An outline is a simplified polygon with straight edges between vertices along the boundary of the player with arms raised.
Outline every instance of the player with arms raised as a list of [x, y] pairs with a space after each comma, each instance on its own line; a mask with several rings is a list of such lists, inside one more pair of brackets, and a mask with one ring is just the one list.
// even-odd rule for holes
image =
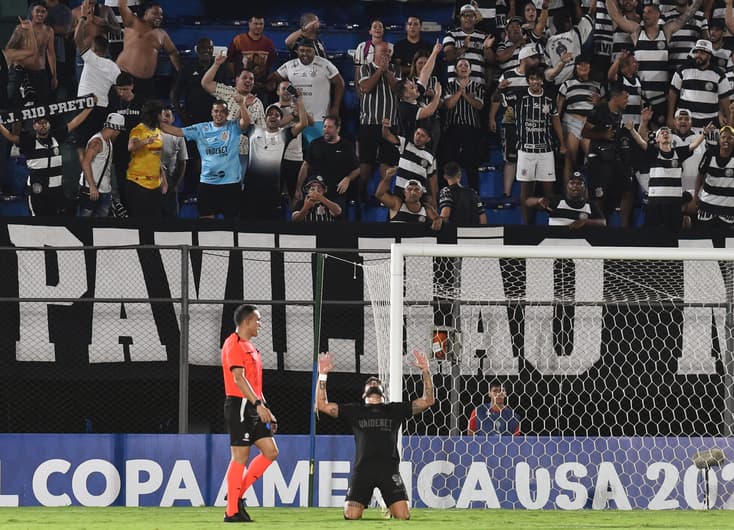
[[415, 365], [421, 369], [423, 378], [423, 396], [409, 403], [400, 402], [386, 403], [381, 380], [371, 376], [365, 383], [362, 403], [339, 404], [328, 402], [326, 391], [327, 374], [333, 369], [333, 360], [330, 352], [319, 355], [319, 378], [316, 397], [317, 410], [330, 416], [344, 418], [351, 424], [355, 438], [355, 461], [344, 508], [344, 518], [348, 520], [360, 519], [372, 496], [374, 488], [379, 489], [392, 517], [398, 519], [409, 519], [410, 515], [407, 492], [399, 472], [400, 457], [397, 445], [399, 429], [405, 419], [421, 413], [435, 403], [434, 388], [427, 358], [423, 353], [414, 351]]

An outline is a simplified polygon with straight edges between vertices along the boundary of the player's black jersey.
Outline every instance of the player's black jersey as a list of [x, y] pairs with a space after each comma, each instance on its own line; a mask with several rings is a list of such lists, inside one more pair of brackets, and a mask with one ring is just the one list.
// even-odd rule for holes
[[339, 416], [345, 418], [352, 427], [355, 438], [355, 462], [354, 469], [357, 470], [376, 461], [385, 461], [392, 460], [396, 465], [400, 459], [397, 447], [397, 438], [399, 429], [403, 421], [412, 416], [412, 404], [399, 402], [386, 404], [368, 405], [358, 403], [346, 404], [339, 404]]

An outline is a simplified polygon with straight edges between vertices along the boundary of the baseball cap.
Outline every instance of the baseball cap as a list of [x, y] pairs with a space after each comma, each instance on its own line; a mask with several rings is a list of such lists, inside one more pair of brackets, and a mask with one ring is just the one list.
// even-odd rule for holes
[[284, 115], [282, 110], [279, 106], [275, 104], [270, 104], [265, 110], [265, 115], [267, 115], [270, 111], [274, 109], [277, 110], [281, 117], [281, 119]]
[[321, 185], [326, 191], [327, 187], [324, 180], [322, 176], [318, 175], [319, 176], [314, 176], [310, 178], [306, 181], [304, 185], [304, 189], [308, 189], [312, 184], [317, 183]]
[[575, 170], [569, 178], [569, 180], [579, 180], [582, 182], [584, 182], [584, 178], [581, 172]]
[[591, 59], [588, 55], [584, 54], [581, 54], [576, 56], [574, 60], [574, 64], [577, 65], [581, 63], [591, 63]]
[[471, 12], [476, 14], [477, 11], [475, 7], [471, 4], [464, 4], [460, 9], [460, 14], [465, 14], [463, 13]]
[[406, 188], [409, 186], [415, 186], [419, 187], [420, 190], [423, 191], [425, 190], [421, 182], [416, 179], [411, 179], [406, 182], [405, 187]]
[[124, 116], [118, 113], [111, 113], [107, 115], [107, 116], [103, 125], [104, 128], [112, 129], [118, 131], [125, 131], [125, 121]]
[[712, 55], [713, 55], [713, 49], [712, 44], [709, 40], [701, 39], [696, 41], [696, 43], [692, 51], [704, 51]]
[[686, 116], [690, 118], [691, 117], [691, 113], [688, 109], [682, 108], [678, 108], [675, 112], [674, 116], [675, 118], [679, 118], [681, 116]]
[[671, 129], [667, 127], [661, 127], [656, 131], [655, 136], [656, 141], [662, 132], [666, 132], [671, 133]]
[[512, 16], [506, 23], [506, 26], [512, 23], [517, 23], [521, 25], [521, 27], [524, 23], [524, 19], [520, 17], [516, 16]]
[[539, 56], [540, 54], [535, 44], [529, 44], [520, 49], [519, 56], [519, 60], [531, 57]]
[[315, 48], [315, 44], [313, 40], [303, 37], [301, 37], [296, 40], [295, 44], [295, 48], [302, 47], [300, 46]]

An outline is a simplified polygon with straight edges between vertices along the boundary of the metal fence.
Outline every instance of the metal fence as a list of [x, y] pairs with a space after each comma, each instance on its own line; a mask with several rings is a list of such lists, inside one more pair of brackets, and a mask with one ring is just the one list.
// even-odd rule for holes
[[[281, 433], [309, 433], [313, 351], [343, 348], [344, 373], [336, 374], [329, 389], [335, 399], [354, 399], [365, 373], [376, 373], [376, 362], [364, 350], [374, 351], [371, 312], [363, 288], [357, 251], [334, 250], [324, 272], [330, 277], [321, 309], [321, 344], [314, 344], [316, 278], [314, 249], [291, 249], [185, 246], [0, 248], [0, 364], [2, 375], [0, 432], [224, 432], [221, 409], [224, 395], [220, 362], [221, 343], [233, 331], [232, 312], [242, 302], [258, 305], [263, 315], [263, 329], [254, 341], [264, 356], [265, 395], [278, 419]], [[344, 425], [322, 420], [318, 432], [343, 432]]]

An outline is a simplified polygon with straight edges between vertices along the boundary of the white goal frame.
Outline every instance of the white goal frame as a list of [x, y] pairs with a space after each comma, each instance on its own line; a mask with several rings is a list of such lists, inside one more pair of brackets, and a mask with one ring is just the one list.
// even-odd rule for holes
[[[404, 297], [403, 293], [404, 279], [404, 258], [413, 256], [424, 257], [507, 258], [532, 259], [586, 259], [679, 261], [683, 260], [698, 261], [725, 261], [734, 262], [734, 248], [664, 247], [621, 247], [563, 246], [491, 245], [483, 246], [460, 244], [427, 244], [391, 243], [390, 284], [389, 346], [390, 358], [388, 390], [390, 396], [403, 396], [403, 335]], [[725, 423], [729, 436], [734, 435], [734, 398], [731, 393], [724, 401]], [[725, 366], [732, 366], [734, 358], [734, 340], [729, 340], [725, 347], [726, 357]], [[730, 291], [727, 295], [727, 304], [734, 309], [734, 292]], [[734, 316], [730, 311], [726, 326], [734, 329]], [[726, 374], [729, 388], [734, 384], [734, 375], [730, 372]]]

